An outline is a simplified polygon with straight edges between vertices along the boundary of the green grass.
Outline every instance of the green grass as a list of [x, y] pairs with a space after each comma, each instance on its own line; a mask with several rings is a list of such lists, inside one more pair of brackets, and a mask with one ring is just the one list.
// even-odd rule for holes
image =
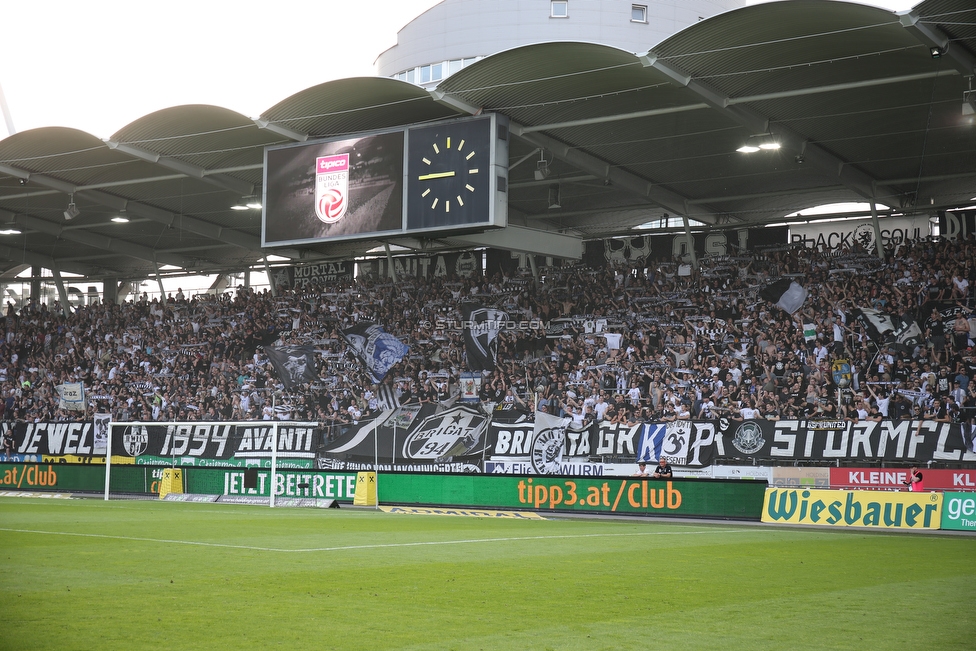
[[746, 525], [604, 520], [534, 521], [388, 514], [364, 510], [273, 509], [234, 505], [2, 498], [0, 508], [0, 648], [5, 649], [387, 649], [940, 649], [973, 649], [976, 596], [976, 537], [875, 533]]

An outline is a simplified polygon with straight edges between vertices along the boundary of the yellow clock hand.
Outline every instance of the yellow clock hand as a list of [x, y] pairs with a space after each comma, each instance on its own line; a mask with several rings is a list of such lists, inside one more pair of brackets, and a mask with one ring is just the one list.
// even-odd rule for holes
[[432, 173], [424, 175], [419, 176], [418, 179], [419, 181], [423, 181], [441, 178], [454, 177], [456, 172], [452, 171], [445, 171], [447, 172]]

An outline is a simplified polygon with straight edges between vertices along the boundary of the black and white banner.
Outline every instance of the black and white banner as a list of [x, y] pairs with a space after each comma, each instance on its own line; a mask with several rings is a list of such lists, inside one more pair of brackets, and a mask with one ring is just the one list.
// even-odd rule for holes
[[0, 431], [4, 434], [11, 431], [14, 436], [15, 452], [22, 455], [65, 456], [105, 456], [106, 440], [98, 438], [92, 422], [50, 422], [30, 423], [22, 421], [4, 421], [0, 426]]
[[[348, 427], [338, 439], [325, 443], [317, 424], [279, 424], [277, 459], [282, 467], [312, 467], [323, 469], [416, 472], [464, 472], [538, 475], [599, 476], [641, 459], [652, 464], [662, 457], [677, 467], [694, 470], [729, 460], [816, 462], [974, 463], [976, 430], [972, 426], [932, 421], [880, 421], [746, 420], [686, 421], [629, 425], [602, 423], [577, 431], [564, 419], [539, 414], [536, 422], [492, 422], [488, 415], [461, 405], [446, 409], [434, 404], [409, 404], [382, 413], [376, 420]], [[175, 425], [116, 426], [113, 430], [112, 456], [131, 457], [132, 463], [210, 466], [266, 466], [272, 457], [273, 438], [272, 423], [259, 422], [245, 426], [200, 422]], [[28, 423], [20, 421], [0, 424], [0, 433], [13, 432], [17, 460], [38, 460], [41, 456], [70, 457], [105, 456], [105, 441], [92, 422], [54, 422]]]
[[447, 253], [430, 256], [397, 256], [392, 258], [392, 263], [386, 258], [378, 258], [357, 263], [359, 276], [382, 280], [395, 278], [400, 279], [412, 278], [418, 279], [458, 277], [465, 278], [482, 275], [482, 265], [480, 253], [469, 251], [457, 253]]
[[925, 463], [929, 461], [948, 462], [976, 462], [976, 454], [969, 450], [960, 424], [931, 421], [894, 420], [854, 422], [847, 421], [783, 420], [776, 421], [758, 420], [736, 421], [721, 418], [715, 440], [715, 455], [717, 459], [742, 458], [800, 461], [868, 461], [877, 460]]
[[353, 277], [353, 269], [354, 263], [347, 261], [335, 261], [306, 265], [275, 268], [271, 270], [271, 279], [275, 286], [282, 289], [304, 289], [308, 286], [321, 287], [331, 286], [340, 281], [351, 281]]
[[[156, 425], [148, 424], [113, 428], [112, 445], [112, 456], [133, 457], [137, 464], [151, 465], [175, 461], [176, 465], [229, 466], [267, 465], [274, 453], [274, 431], [271, 423], [255, 422], [254, 425], [229, 425], [218, 423], [189, 423], [174, 425]], [[307, 459], [310, 466], [320, 434], [316, 425], [311, 423], [306, 425], [278, 424], [277, 457], [280, 466], [291, 466], [288, 460]]]
[[[662, 455], [673, 464], [698, 468], [714, 463], [716, 424], [710, 421], [687, 421], [668, 423], [635, 425], [609, 424], [592, 425], [584, 429], [574, 429], [549, 416], [540, 428], [532, 423], [493, 423], [490, 430], [488, 452], [484, 465], [485, 472], [497, 474], [554, 474], [572, 476], [600, 476], [623, 463], [633, 465], [638, 459], [656, 462]], [[548, 433], [560, 428], [564, 436], [560, 447]]]
[[484, 451], [489, 422], [488, 416], [467, 407], [458, 406], [445, 410], [436, 405], [429, 404], [421, 405], [411, 404], [384, 412], [375, 420], [348, 429], [346, 433], [317, 451], [316, 467], [320, 469], [343, 470], [372, 470], [412, 472], [481, 472], [480, 464]]

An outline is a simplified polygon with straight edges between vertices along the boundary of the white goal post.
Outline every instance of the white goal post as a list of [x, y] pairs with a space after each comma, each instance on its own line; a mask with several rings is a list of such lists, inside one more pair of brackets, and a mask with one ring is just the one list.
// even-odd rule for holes
[[271, 466], [270, 507], [275, 508], [275, 489], [277, 478], [277, 469], [279, 434], [279, 428], [283, 426], [303, 427], [318, 426], [307, 422], [271, 420], [253, 420], [248, 421], [129, 421], [109, 422], [107, 430], [105, 466], [104, 500], [108, 501], [110, 497], [110, 488], [113, 442], [118, 435], [116, 430], [121, 432], [126, 428], [158, 427], [177, 428], [182, 432], [200, 427], [222, 427], [271, 428], [272, 441], [270, 462]]

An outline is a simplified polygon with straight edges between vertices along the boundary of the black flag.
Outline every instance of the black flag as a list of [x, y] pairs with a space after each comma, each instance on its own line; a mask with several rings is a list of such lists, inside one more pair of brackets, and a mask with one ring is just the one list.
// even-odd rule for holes
[[298, 385], [308, 383], [317, 378], [317, 374], [314, 356], [314, 346], [300, 346], [276, 347], [264, 346], [263, 350], [268, 356], [279, 378], [284, 386], [285, 390], [289, 390]]
[[463, 324], [463, 332], [468, 368], [472, 371], [495, 370], [498, 346], [497, 337], [503, 321], [507, 321], [507, 314], [499, 310], [484, 307], [476, 303], [463, 303], [461, 309]]

